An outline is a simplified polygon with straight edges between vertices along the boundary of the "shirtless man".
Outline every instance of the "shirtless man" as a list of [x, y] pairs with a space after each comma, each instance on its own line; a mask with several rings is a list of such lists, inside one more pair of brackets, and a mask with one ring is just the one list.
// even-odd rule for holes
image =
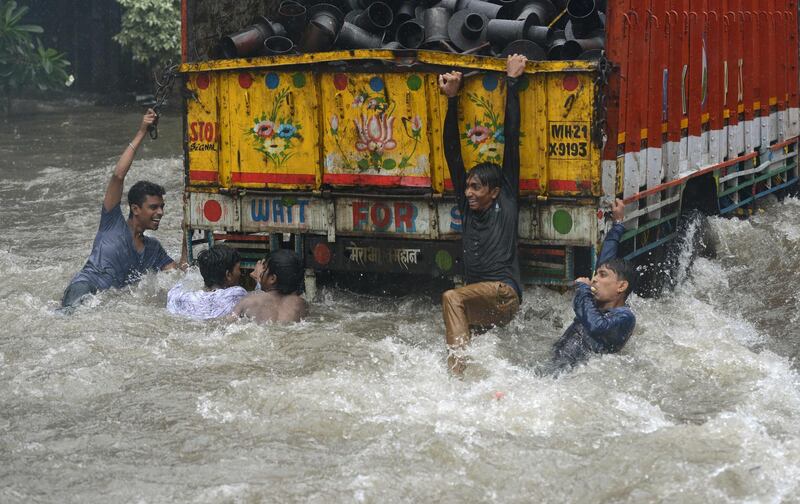
[[267, 258], [259, 261], [250, 276], [258, 282], [256, 290], [240, 301], [233, 310], [233, 315], [241, 317], [247, 317], [259, 322], [297, 322], [307, 314], [307, 303], [301, 296], [303, 277], [303, 266], [299, 257], [293, 252], [281, 249], [271, 253]]

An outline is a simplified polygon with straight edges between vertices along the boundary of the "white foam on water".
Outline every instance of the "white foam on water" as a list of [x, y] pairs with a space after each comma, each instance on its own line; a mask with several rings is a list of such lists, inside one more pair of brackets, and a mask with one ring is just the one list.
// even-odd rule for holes
[[[469, 365], [464, 380], [453, 379], [445, 368], [444, 329], [437, 297], [417, 294], [394, 298], [360, 295], [324, 286], [306, 321], [292, 325], [188, 321], [165, 312], [166, 293], [178, 280], [200, 286], [198, 271], [146, 274], [136, 286], [101, 293], [70, 317], [54, 312], [67, 281], [81, 266], [91, 246], [104, 184], [112, 166], [102, 159], [98, 168], [59, 166], [30, 175], [0, 200], [0, 215], [51, 195], [71, 195], [56, 201], [58, 216], [32, 215], [8, 226], [0, 250], [0, 423], [1, 501], [281, 502], [382, 501], [465, 502], [788, 502], [800, 500], [800, 383], [794, 358], [800, 350], [800, 337], [793, 328], [800, 305], [798, 254], [800, 203], [795, 198], [768, 205], [750, 221], [710, 218], [717, 241], [717, 259], [696, 258], [675, 291], [658, 299], [630, 298], [638, 326], [621, 354], [601, 356], [559, 377], [539, 375], [536, 367], [549, 359], [551, 346], [572, 320], [571, 294], [529, 287], [519, 316], [508, 326], [475, 337], [468, 351]], [[179, 251], [182, 161], [172, 158], [137, 161], [130, 177], [157, 180], [170, 190], [163, 227], [155, 235], [173, 255]]]

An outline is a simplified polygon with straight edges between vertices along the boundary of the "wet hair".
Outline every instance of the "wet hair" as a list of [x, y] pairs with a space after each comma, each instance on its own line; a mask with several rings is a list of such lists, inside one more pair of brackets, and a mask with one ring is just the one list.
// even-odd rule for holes
[[630, 262], [621, 258], [613, 258], [601, 264], [597, 268], [604, 267], [616, 274], [619, 281], [628, 281], [628, 286], [624, 293], [625, 299], [633, 292], [636, 286], [637, 273]]
[[472, 177], [476, 177], [482, 185], [488, 186], [490, 190], [492, 189], [501, 187], [502, 173], [500, 166], [494, 163], [488, 162], [480, 163], [473, 167], [466, 175], [467, 176], [466, 180]]
[[197, 257], [197, 263], [206, 287], [221, 286], [225, 285], [226, 274], [234, 269], [236, 264], [240, 262], [240, 256], [237, 250], [224, 245], [216, 245], [208, 249], [201, 251]]
[[274, 274], [277, 278], [277, 283], [276, 288], [280, 293], [285, 294], [301, 293], [303, 285], [303, 265], [299, 256], [290, 250], [280, 249], [271, 253], [266, 259], [267, 270], [269, 274]]
[[136, 205], [141, 207], [144, 203], [148, 196], [156, 196], [163, 197], [165, 193], [163, 186], [147, 181], [142, 180], [135, 183], [128, 191], [128, 201], [129, 205]]

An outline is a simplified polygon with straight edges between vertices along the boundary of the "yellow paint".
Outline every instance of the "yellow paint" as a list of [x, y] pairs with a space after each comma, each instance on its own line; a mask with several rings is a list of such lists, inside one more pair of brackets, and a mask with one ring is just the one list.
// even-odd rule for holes
[[[357, 62], [361, 60], [382, 60], [401, 63], [413, 62], [455, 67], [480, 69], [486, 71], [505, 71], [505, 59], [422, 50], [414, 52], [410, 58], [402, 53], [385, 50], [365, 50], [336, 51], [285, 56], [216, 60], [194, 63], [181, 64], [179, 72], [190, 73], [208, 71], [239, 70], [257, 68], [270, 68], [274, 70], [282, 66], [292, 66], [331, 62]], [[575, 61], [537, 61], [528, 63], [526, 69], [530, 72], [590, 71], [597, 68], [596, 61]]]
[[777, 104], [777, 97], [770, 97], [769, 101], [769, 105], [772, 106], [778, 105]]
[[709, 122], [710, 118], [710, 114], [708, 113], [703, 113], [701, 117], [701, 123], [705, 123]]
[[761, 102], [759, 101], [755, 101], [753, 105], [754, 110], [757, 110], [761, 108]]
[[625, 143], [626, 141], [626, 133], [624, 132], [622, 132], [618, 134], [618, 145], [621, 145]]
[[647, 139], [649, 135], [649, 133], [648, 128], [642, 128], [640, 131], [640, 139], [643, 140]]
[[[364, 73], [338, 74], [322, 74], [319, 79], [322, 96], [322, 124], [324, 152], [324, 174], [368, 175], [414, 177], [431, 177], [430, 165], [429, 124], [427, 110], [427, 99], [429, 95], [426, 91], [424, 74], [411, 72], [382, 74]], [[337, 81], [343, 89], [336, 88]]]
[[[227, 73], [220, 99], [224, 127], [221, 160], [221, 178], [227, 186], [262, 188], [312, 188], [318, 186], [319, 146], [319, 127], [316, 82], [311, 72], [274, 72], [261, 70], [246, 73], [253, 82], [247, 89], [242, 86], [240, 72]], [[288, 182], [284, 176], [305, 177], [303, 183]], [[267, 86], [267, 73], [272, 77]]]
[[[190, 172], [190, 184], [197, 186], [217, 185], [216, 176], [211, 180], [194, 180], [190, 171], [203, 172], [204, 178], [208, 178], [210, 173], [219, 172], [219, 153], [220, 149], [219, 136], [219, 120], [217, 103], [219, 79], [213, 78], [208, 73], [191, 75], [187, 80], [186, 87], [192, 93], [194, 98], [187, 100], [187, 149]], [[198, 77], [201, 77], [202, 86], [198, 85]]]
[[[449, 175], [443, 155], [442, 129], [448, 101], [438, 92], [437, 73], [456, 66], [467, 75], [461, 94], [460, 119], [463, 158], [468, 168], [483, 160], [502, 163], [504, 107], [505, 103], [504, 60], [427, 51], [416, 52], [415, 61], [438, 66], [380, 74], [360, 71], [363, 59], [398, 62], [392, 51], [362, 51], [309, 54], [286, 57], [223, 60], [183, 65], [189, 88], [197, 94], [199, 101], [187, 101], [187, 123], [212, 121], [219, 124], [219, 150], [189, 151], [189, 170], [218, 171], [220, 188], [320, 189], [325, 175], [365, 175], [414, 178], [437, 193], [445, 192]], [[579, 61], [529, 63], [526, 69], [527, 84], [521, 94], [521, 178], [524, 192], [559, 196], [600, 195], [600, 152], [590, 140], [593, 116], [595, 63]], [[328, 61], [349, 61], [349, 68], [338, 76], [326, 66], [318, 68], [315, 64]], [[211, 76], [211, 85], [202, 90], [196, 89], [196, 78], [201, 72]], [[580, 84], [573, 92], [564, 89], [564, 77], [574, 75]], [[559, 181], [553, 191], [548, 191], [548, 181]], [[373, 84], [376, 78], [382, 83], [377, 89]], [[419, 76], [412, 87], [410, 77]], [[202, 183], [216, 186], [218, 181]]]
[[[576, 91], [568, 92], [563, 88], [563, 75], [548, 75], [546, 91], [547, 105], [547, 119], [551, 122], [571, 122], [585, 125], [590, 131], [587, 139], [588, 155], [583, 159], [556, 159], [552, 156], [546, 156], [546, 170], [548, 183], [555, 181], [566, 181], [591, 182], [591, 194], [600, 195], [600, 176], [601, 152], [591, 141], [591, 122], [593, 115], [594, 93], [594, 84], [591, 74], [578, 74], [579, 85]], [[525, 167], [525, 160], [533, 157], [527, 138], [523, 140], [521, 156]], [[583, 194], [579, 187], [579, 191], [559, 190], [547, 191], [550, 195], [561, 196]], [[548, 133], [548, 143], [553, 141], [552, 128]], [[565, 106], [570, 99], [575, 100], [571, 107]], [[538, 118], [526, 118], [524, 122], [535, 121]]]
[[688, 120], [687, 118], [683, 118], [681, 121], [681, 129], [685, 129], [688, 128]]

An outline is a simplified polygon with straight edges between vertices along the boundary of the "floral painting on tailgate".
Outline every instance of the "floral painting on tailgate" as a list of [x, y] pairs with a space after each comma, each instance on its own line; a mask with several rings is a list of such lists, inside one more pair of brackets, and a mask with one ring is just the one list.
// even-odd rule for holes
[[[427, 157], [417, 153], [417, 147], [423, 139], [423, 125], [421, 117], [415, 114], [408, 117], [398, 116], [396, 112], [396, 103], [386, 98], [386, 94], [375, 91], [377, 78], [370, 82], [372, 90], [360, 87], [355, 89], [349, 108], [356, 114], [347, 114], [347, 119], [335, 113], [329, 116], [327, 127], [334, 143], [334, 149], [326, 157], [326, 169], [331, 170], [339, 169], [352, 173], [396, 174], [400, 171], [410, 169], [427, 170]], [[400, 141], [402, 137], [410, 139], [410, 145], [401, 145]], [[377, 86], [383, 91], [383, 81]], [[353, 86], [353, 81], [348, 81], [348, 87]]]
[[247, 132], [253, 139], [255, 149], [262, 153], [268, 165], [272, 163], [277, 169], [295, 154], [294, 150], [302, 139], [301, 131], [302, 125], [296, 122], [283, 111], [283, 105], [289, 92], [287, 87], [276, 93], [271, 110], [263, 113], [254, 119], [254, 125]]
[[474, 93], [468, 93], [467, 97], [482, 113], [482, 117], [475, 117], [472, 122], [466, 122], [465, 130], [460, 137], [465, 140], [468, 147], [477, 152], [479, 162], [492, 162], [501, 165], [505, 140], [503, 123], [499, 114], [495, 111], [492, 103], [485, 98]]

